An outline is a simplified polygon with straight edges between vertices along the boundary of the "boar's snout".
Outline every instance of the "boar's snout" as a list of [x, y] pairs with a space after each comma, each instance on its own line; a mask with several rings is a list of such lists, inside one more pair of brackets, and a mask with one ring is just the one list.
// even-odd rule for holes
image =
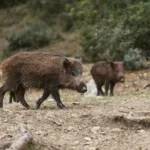
[[81, 82], [79, 85], [78, 87], [77, 85], [77, 91], [80, 93], [85, 93], [87, 91], [87, 87], [86, 87], [85, 83]]
[[125, 82], [125, 80], [124, 76], [121, 76], [119, 80], [121, 82]]

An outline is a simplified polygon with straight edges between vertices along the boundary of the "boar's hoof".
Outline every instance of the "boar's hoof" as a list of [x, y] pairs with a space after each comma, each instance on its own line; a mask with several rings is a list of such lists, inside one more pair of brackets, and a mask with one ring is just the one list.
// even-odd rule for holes
[[40, 105], [37, 101], [36, 105], [36, 109], [39, 109], [40, 107]]
[[30, 107], [28, 106], [25, 108], [30, 109]]
[[66, 106], [61, 103], [56, 105], [58, 106], [57, 107], [60, 109], [66, 109]]
[[110, 94], [110, 96], [114, 96], [114, 94]]
[[26, 109], [30, 109], [30, 106], [27, 106], [23, 105]]

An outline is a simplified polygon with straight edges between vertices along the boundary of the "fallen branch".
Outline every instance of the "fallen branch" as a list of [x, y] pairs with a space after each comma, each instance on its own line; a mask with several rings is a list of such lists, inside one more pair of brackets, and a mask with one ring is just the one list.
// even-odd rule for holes
[[11, 146], [7, 149], [5, 150], [26, 150], [27, 146], [31, 143], [32, 143], [33, 138], [32, 137], [31, 133], [25, 129], [25, 128], [21, 123], [20, 128], [21, 135], [14, 140], [14, 142], [12, 142]]

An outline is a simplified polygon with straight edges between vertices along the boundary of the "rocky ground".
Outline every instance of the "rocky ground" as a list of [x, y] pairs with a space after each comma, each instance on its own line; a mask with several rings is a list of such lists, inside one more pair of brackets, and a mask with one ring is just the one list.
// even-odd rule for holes
[[[9, 97], [6, 94], [4, 101], [4, 108], [0, 110], [0, 145], [3, 145], [5, 141], [10, 140], [18, 134], [20, 124], [24, 124], [32, 134], [34, 140], [33, 145], [28, 148], [28, 150], [150, 150], [150, 87], [144, 88], [150, 81], [150, 74], [148, 69], [144, 71], [130, 72], [126, 72], [126, 82], [123, 84], [118, 84], [115, 88], [115, 97], [86, 97], [75, 92], [66, 90], [60, 92], [63, 103], [69, 108], [65, 110], [58, 110], [54, 101], [50, 98], [46, 101], [43, 104], [39, 110], [35, 110], [35, 102], [41, 95], [41, 91], [32, 91], [34, 90], [27, 91], [26, 98], [27, 101], [30, 105], [31, 109], [27, 110], [19, 103], [8, 104]], [[84, 67], [84, 77], [87, 82], [91, 78], [88, 71], [90, 67]]]

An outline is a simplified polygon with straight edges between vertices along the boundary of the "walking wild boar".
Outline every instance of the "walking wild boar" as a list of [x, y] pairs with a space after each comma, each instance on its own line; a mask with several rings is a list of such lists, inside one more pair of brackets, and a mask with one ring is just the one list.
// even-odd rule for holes
[[0, 89], [0, 107], [3, 107], [3, 99], [6, 92], [10, 92], [10, 95], [16, 99], [16, 101], [20, 101], [25, 108], [29, 108], [29, 106], [25, 100], [24, 97], [26, 89], [30, 88], [43, 89], [43, 94], [41, 98], [36, 102], [36, 108], [38, 109], [44, 100], [51, 94], [55, 100], [59, 109], [60, 107], [61, 109], [65, 108], [65, 107], [61, 101], [59, 93], [59, 89], [68, 89], [75, 90], [81, 93], [83, 93], [87, 91], [86, 85], [84, 83], [82, 79], [82, 65], [80, 60], [75, 59], [71, 58], [67, 58], [63, 56], [55, 55], [51, 54], [47, 52], [21, 52], [12, 56], [3, 62], [1, 66], [2, 70], [2, 78], [4, 82], [3, 83], [2, 87]]
[[91, 74], [96, 84], [97, 88], [97, 95], [104, 95], [104, 93], [102, 89], [103, 84], [105, 87], [105, 95], [108, 95], [108, 91], [110, 87], [110, 95], [113, 96], [113, 92], [115, 84], [118, 82], [124, 82], [124, 62], [111, 62], [105, 61], [107, 62], [97, 62], [96, 65], [95, 63], [91, 69]]

